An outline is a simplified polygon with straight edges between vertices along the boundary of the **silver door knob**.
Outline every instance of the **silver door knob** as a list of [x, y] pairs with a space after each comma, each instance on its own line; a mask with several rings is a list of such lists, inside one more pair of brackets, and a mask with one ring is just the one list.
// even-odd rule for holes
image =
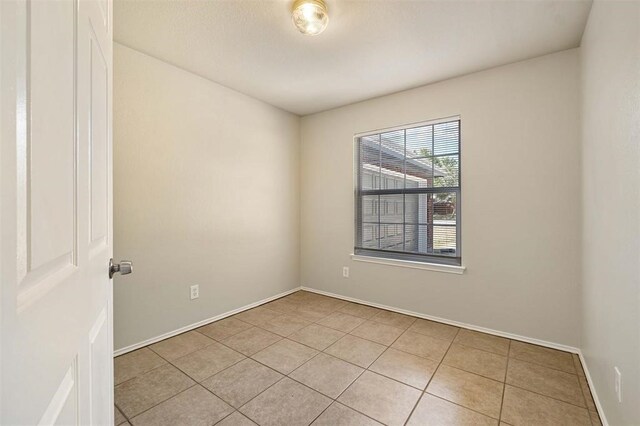
[[133, 270], [132, 262], [130, 261], [124, 260], [117, 264], [113, 263], [113, 259], [110, 259], [109, 264], [109, 278], [111, 279], [116, 272], [118, 272], [122, 275], [130, 274]]

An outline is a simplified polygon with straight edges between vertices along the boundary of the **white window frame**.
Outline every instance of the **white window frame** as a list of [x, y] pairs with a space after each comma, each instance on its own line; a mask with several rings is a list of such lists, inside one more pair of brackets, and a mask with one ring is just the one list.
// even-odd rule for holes
[[[402, 266], [412, 268], [433, 270], [442, 272], [461, 273], [466, 269], [462, 264], [462, 226], [461, 222], [462, 188], [462, 175], [461, 171], [462, 157], [462, 122], [460, 114], [447, 117], [368, 131], [355, 134], [353, 138], [354, 156], [354, 237], [353, 244], [354, 250], [351, 256], [353, 260], [396, 266]], [[381, 250], [360, 248], [358, 244], [361, 240], [358, 232], [361, 225], [359, 218], [361, 211], [359, 207], [360, 190], [359, 173], [360, 138], [373, 135], [425, 126], [430, 126], [453, 121], [459, 121], [458, 159], [459, 163], [458, 188], [454, 191], [450, 191], [456, 193], [456, 256], [450, 256], [433, 254], [417, 254], [406, 252], [389, 252]], [[379, 190], [386, 191], [380, 186]]]

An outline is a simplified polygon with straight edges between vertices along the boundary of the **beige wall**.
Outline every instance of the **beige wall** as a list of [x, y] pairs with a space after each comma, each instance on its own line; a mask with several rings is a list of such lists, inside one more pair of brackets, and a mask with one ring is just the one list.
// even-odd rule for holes
[[[640, 421], [640, 229], [640, 2], [603, 2], [597, 1], [593, 5], [581, 47], [583, 106], [582, 110], [583, 210], [584, 255], [583, 262], [583, 336], [582, 349], [600, 400], [610, 425], [637, 425]], [[618, 404], [614, 388], [614, 366], [619, 368], [623, 376], [623, 403]]]
[[[578, 51], [574, 49], [371, 100], [302, 118], [301, 180], [302, 285], [412, 311], [566, 345], [579, 346], [580, 201], [579, 96]], [[460, 114], [462, 122], [462, 258], [467, 270], [463, 275], [403, 268], [352, 261], [354, 225], [353, 208], [353, 134], [360, 132]], [[342, 279], [342, 266], [350, 266], [350, 278]]]
[[[115, 259], [131, 259], [134, 263], [134, 274], [114, 279], [115, 348], [119, 349], [299, 286], [299, 118], [295, 116], [120, 45], [116, 44], [114, 55], [114, 197]], [[190, 302], [188, 287], [193, 284], [200, 284], [200, 298]]]

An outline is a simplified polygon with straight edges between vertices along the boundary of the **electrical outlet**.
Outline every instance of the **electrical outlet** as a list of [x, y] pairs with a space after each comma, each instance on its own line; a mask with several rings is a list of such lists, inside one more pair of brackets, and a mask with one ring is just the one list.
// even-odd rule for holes
[[192, 285], [190, 288], [190, 299], [193, 300], [199, 298], [199, 285]]
[[622, 403], [622, 378], [621, 373], [618, 367], [614, 367], [615, 377], [615, 390], [617, 398], [619, 403]]
[[349, 278], [349, 267], [345, 267], [347, 266], [343, 267], [342, 274], [344, 278]]

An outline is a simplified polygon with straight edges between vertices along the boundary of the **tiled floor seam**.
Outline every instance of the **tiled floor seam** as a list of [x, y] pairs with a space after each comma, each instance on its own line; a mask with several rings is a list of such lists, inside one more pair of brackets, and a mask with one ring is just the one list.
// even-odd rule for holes
[[[504, 357], [508, 357], [509, 356], [490, 351], [485, 349], [472, 346], [468, 344], [457, 342], [455, 340], [451, 343], [456, 345], [461, 346], [475, 350], [481, 351], [481, 352]], [[460, 327], [459, 329], [462, 330], [467, 330], [474, 331], [469, 329], [468, 329]], [[509, 345], [510, 345], [512, 340], [504, 338], [509, 341]], [[435, 339], [435, 336], [431, 336], [429, 337], [434, 337]], [[420, 334], [424, 334], [422, 333], [417, 333]]]
[[[579, 377], [579, 374], [576, 372], [570, 372], [553, 367], [546, 364], [544, 364], [528, 360], [522, 359], [519, 358], [514, 356], [515, 357], [509, 357], [511, 358], [521, 362], [524, 362], [538, 366], [544, 367], [556, 371], [563, 372], [563, 373], [575, 375]], [[511, 338], [510, 341], [512, 341]]]
[[[119, 410], [122, 415], [122, 416], [127, 420], [125, 421], [130, 423], [130, 419], [127, 416], [117, 405], [114, 400], [114, 406]], [[122, 424], [126, 422], [124, 422], [119, 423]], [[117, 424], [116, 426], [118, 426]]]
[[573, 403], [562, 400], [545, 394], [528, 389], [521, 386], [515, 385], [514, 384], [505, 382], [505, 386], [508, 385], [512, 387], [532, 393], [541, 396], [566, 404], [583, 409], [587, 411], [591, 411], [585, 406], [580, 406]]
[[505, 372], [505, 377], [501, 380], [497, 380], [494, 378], [478, 373], [479, 372], [470, 371], [462, 367], [448, 364], [444, 362], [444, 357], [441, 363], [441, 364], [446, 366], [452, 368], [472, 374], [497, 382], [505, 384], [506, 380], [506, 369]]
[[[258, 421], [251, 418], [247, 415], [240, 411], [242, 407], [243, 407], [248, 404], [253, 400], [272, 387], [286, 378], [287, 378], [313, 391], [314, 392], [318, 393], [323, 396], [331, 400], [332, 402], [321, 413], [308, 424], [310, 424], [318, 418], [332, 403], [337, 402], [339, 403], [336, 398], [331, 397], [295, 379], [291, 377], [287, 374], [283, 374], [283, 377], [276, 382], [269, 386], [249, 400], [247, 401], [239, 407], [239, 408], [235, 410], [239, 412], [243, 415], [244, 415], [252, 420], [252, 421], [256, 422]], [[351, 383], [345, 390], [350, 386], [367, 370], [363, 370], [363, 372], [355, 379]], [[319, 352], [310, 359], [301, 365], [301, 366], [312, 360], [312, 359], [316, 357], [321, 353]], [[273, 370], [273, 368], [270, 367], [264, 364], [263, 364], [256, 360], [253, 360], [258, 363], [259, 363], [264, 366]], [[349, 408], [357, 412], [364, 415], [369, 418], [371, 418], [371, 417], [364, 414], [350, 407]], [[344, 391], [338, 396], [339, 399], [339, 397]], [[296, 368], [294, 371], [298, 370]], [[289, 374], [293, 373], [293, 371], [290, 373]]]
[[526, 360], [519, 359], [514, 357], [510, 357], [510, 359], [516, 360], [516, 361], [536, 366], [545, 368], [558, 372], [575, 376], [579, 379], [580, 377], [579, 375], [575, 373], [571, 373], [566, 371], [553, 368], [546, 365], [541, 364], [533, 362]]
[[[250, 399], [243, 404], [239, 407], [236, 410], [246, 417], [250, 419], [252, 421], [258, 424], [259, 424], [257, 420], [255, 420], [248, 415], [241, 411], [241, 409], [252, 401], [259, 396], [283, 380], [288, 377], [287, 375], [283, 375], [283, 377], [282, 377], [274, 383], [270, 385]], [[265, 364], [260, 364], [263, 365]]]
[[[582, 387], [578, 381], [585, 405], [584, 406], [580, 406], [576, 404], [554, 397], [538, 392], [534, 391], [512, 383], [507, 383], [507, 377], [505, 376], [504, 384], [506, 389], [506, 385], [507, 385], [548, 398], [564, 403], [577, 407], [585, 409], [589, 411], [587, 402]], [[565, 371], [555, 369], [538, 364], [527, 361], [521, 360], [517, 358], [513, 357], [508, 357], [506, 374], [508, 374], [509, 359], [514, 359], [520, 362], [523, 362], [543, 367], [549, 368], [555, 371], [562, 372], [568, 374], [572, 374]], [[579, 375], [575, 374], [578, 378], [579, 381]]]
[[[138, 413], [130, 419], [123, 412], [123, 415], [127, 420], [129, 423], [134, 418], [151, 409], [167, 401], [172, 398], [193, 387], [199, 385], [205, 389], [213, 395], [220, 399], [229, 405], [225, 400], [207, 388], [201, 385], [200, 384], [200, 383], [217, 374], [227, 369], [232, 367], [243, 360], [249, 358], [258, 363], [272, 370], [277, 371], [270, 367], [252, 358], [252, 355], [255, 355], [255, 353], [249, 356], [245, 356], [247, 355], [241, 353], [241, 354], [246, 357], [242, 359], [220, 371], [206, 378], [200, 382], [199, 382], [182, 370], [177, 366], [170, 360], [164, 357], [160, 354], [158, 353], [150, 347], [152, 345], [145, 346], [148, 348], [154, 353], [164, 360], [169, 364], [191, 379], [194, 380], [195, 384], [186, 389], [171, 396], [170, 397], [163, 400], [143, 411], [139, 413]], [[271, 385], [266, 388], [261, 392], [252, 398], [244, 404], [242, 405], [244, 406], [264, 392], [286, 377], [308, 388], [315, 392], [317, 392], [326, 397], [327, 397], [332, 400], [332, 403], [337, 402], [337, 398], [335, 399], [331, 398], [324, 394], [292, 378], [287, 374], [284, 374], [282, 378], [275, 383]], [[146, 372], [118, 384], [119, 385], [125, 383], [138, 377], [142, 376], [142, 375], [155, 370], [158, 368], [165, 366], [167, 364], [162, 364], [164, 365], [159, 366], [147, 371]], [[203, 334], [204, 333], [198, 333], [203, 335], [211, 339], [215, 342], [219, 343], [228, 348], [237, 352], [236, 350], [228, 346], [221, 341], [219, 341]], [[292, 341], [286, 337], [283, 337], [275, 333], [273, 333], [282, 338], [277, 341], [269, 345], [262, 349], [261, 350], [267, 349], [269, 347], [279, 342], [284, 339], [286, 339]], [[197, 351], [205, 348], [209, 346], [211, 346], [211, 344], [210, 344], [203, 347], [190, 352], [182, 356], [185, 356]], [[367, 369], [363, 369], [363, 371], [345, 390], [358, 379], [364, 372], [365, 371], [371, 371]], [[318, 353], [314, 355], [311, 359], [307, 360], [305, 363], [316, 357], [320, 352], [325, 353], [322, 351], [318, 351]], [[265, 331], [271, 331], [267, 330], [266, 330], [259, 326], [248, 323], [246, 323], [259, 328]], [[381, 354], [369, 365], [371, 365], [383, 354]], [[242, 408], [242, 406], [237, 409], [236, 408], [232, 406], [235, 410], [240, 412], [239, 408]], [[337, 311], [338, 310], [334, 311], [333, 311], [325, 316], [325, 317]], [[178, 335], [184, 334], [189, 332], [190, 331], [185, 331], [187, 332], [181, 333]], [[369, 418], [372, 418], [368, 416], [367, 416], [363, 413], [357, 412], [364, 415]], [[210, 323], [209, 324], [217, 322], [218, 321], [214, 321]], [[397, 382], [399, 382], [397, 380], [393, 379], [391, 379]], [[323, 317], [324, 318], [317, 320], [320, 321], [325, 318]], [[192, 331], [196, 331], [197, 333], [197, 330], [189, 330]], [[239, 332], [232, 335], [238, 334], [241, 332]], [[349, 364], [354, 365], [356, 364], [349, 363]], [[331, 356], [333, 355], [327, 354], [325, 354]], [[359, 366], [358, 366], [356, 367], [363, 368]], [[313, 349], [317, 350], [318, 349], [312, 348]], [[180, 358], [176, 358], [178, 359], [182, 358], [181, 356]], [[245, 414], [241, 412], [241, 414], [243, 414], [244, 415]], [[289, 374], [293, 373], [293, 371], [290, 373]], [[175, 337], [177, 336], [173, 336], [171, 337]], [[390, 346], [386, 348], [388, 349]], [[294, 371], [298, 369], [296, 367], [296, 369]], [[283, 373], [277, 372], [281, 374]], [[348, 407], [352, 409], [354, 408]], [[322, 411], [324, 412], [326, 409]], [[354, 411], [358, 411], [356, 410], [354, 409]], [[255, 306], [254, 308], [251, 309], [255, 309]], [[230, 337], [232, 336], [227, 336]], [[369, 339], [364, 339], [367, 340]], [[297, 343], [299, 342], [294, 342]], [[344, 361], [347, 362], [349, 361]]]
[[259, 423], [248, 415], [241, 411], [242, 408], [253, 400], [272, 387], [283, 380], [289, 376], [283, 375], [283, 377], [278, 380], [274, 383], [265, 388], [265, 389], [257, 394], [252, 398], [247, 401], [239, 407], [236, 410], [240, 412], [241, 414], [250, 419], [256, 423], [259, 424]]
[[[453, 404], [472, 411], [482, 414], [486, 416], [486, 414], [477, 411], [456, 403], [448, 400], [446, 399], [430, 393], [426, 391], [427, 388], [433, 378], [433, 377], [437, 371], [443, 363], [443, 361], [454, 342], [455, 338], [462, 328], [458, 328], [456, 335], [450, 342], [449, 340], [449, 345], [447, 348], [447, 350], [443, 356], [439, 362], [438, 360], [438, 365], [435, 370], [424, 389], [421, 389], [411, 385], [409, 385], [394, 378], [386, 376], [383, 374], [378, 373], [373, 371], [369, 369], [378, 359], [381, 356], [390, 348], [392, 347], [393, 343], [403, 335], [408, 329], [404, 330], [404, 332], [393, 341], [389, 346], [384, 345], [382, 346], [386, 346], [386, 348], [368, 367], [364, 369], [362, 373], [353, 381], [351, 383], [338, 397], [334, 399], [308, 386], [289, 376], [289, 374], [293, 374], [293, 370], [291, 373], [284, 375], [284, 376], [289, 378], [297, 383], [299, 383], [306, 387], [327, 397], [331, 399], [335, 402], [339, 403], [338, 399], [341, 394], [345, 391], [366, 371], [368, 371], [372, 373], [377, 374], [398, 383], [403, 385], [408, 386], [421, 392], [421, 396], [420, 397], [414, 406], [408, 418], [406, 419], [405, 424], [406, 424], [411, 417], [417, 405], [422, 398], [422, 394], [427, 393], [438, 398], [446, 401]], [[325, 354], [326, 355], [334, 357], [357, 367], [362, 368], [361, 366], [354, 364], [350, 362], [334, 356], [325, 352], [324, 351], [318, 351]], [[417, 355], [401, 350], [402, 349], [392, 348], [395, 350], [411, 355], [417, 356]], [[351, 409], [359, 413], [364, 415], [369, 418], [371, 418], [371, 417], [351, 407], [348, 407]], [[271, 369], [274, 369], [258, 361], [254, 359], [250, 356], [248, 357], [257, 362], [258, 362], [262, 365]], [[363, 338], [358, 336], [354, 336], [374, 343], [381, 344], [365, 338]], [[295, 371], [307, 362], [312, 361], [310, 360], [314, 358], [319, 354], [316, 354], [316, 355], [304, 363], [299, 367], [294, 370]], [[266, 388], [252, 399], [256, 398], [259, 395], [267, 390], [268, 388]], [[419, 357], [421, 358], [428, 359], [432, 361], [436, 361], [434, 359], [425, 357]], [[439, 338], [433, 336], [429, 336], [440, 340], [447, 341], [447, 340]], [[462, 371], [466, 371], [456, 367], [452, 367], [450, 368], [455, 368], [460, 370]], [[468, 373], [477, 375], [476, 373], [468, 372]], [[291, 340], [286, 337], [280, 340], [286, 339]], [[492, 353], [493, 352], [483, 351], [488, 353]], [[244, 403], [248, 404], [251, 400]], [[490, 380], [496, 381], [496, 380], [488, 378]], [[274, 383], [273, 385], [269, 386], [269, 388], [276, 384]], [[312, 348], [311, 347], [303, 344], [305, 346]], [[504, 388], [504, 383], [502, 383], [503, 385], [503, 390]], [[345, 333], [350, 335], [352, 335], [349, 333]], [[317, 416], [319, 417], [322, 413]], [[332, 327], [328, 327], [326, 328], [330, 328]], [[329, 348], [327, 346], [327, 348], [325, 350]], [[326, 409], [322, 411], [326, 411]], [[277, 343], [276, 341], [274, 344]], [[381, 324], [383, 323], [378, 323]], [[387, 324], [382, 324], [385, 325]], [[267, 331], [269, 330], [264, 330]], [[294, 342], [297, 343], [299, 342]], [[485, 376], [480, 376], [483, 377]]]
[[[206, 348], [212, 345], [213, 343], [202, 347], [188, 353], [172, 361], [166, 358], [161, 355], [148, 346], [147, 347], [164, 360], [169, 364], [177, 369], [198, 384], [206, 380], [214, 375], [219, 373], [229, 368], [242, 361], [248, 357], [238, 351], [223, 344], [223, 343], [205, 335], [207, 337], [211, 339], [216, 343], [222, 344], [225, 347], [243, 355], [245, 358], [239, 360], [235, 362], [231, 365], [210, 376], [209, 376], [202, 380], [200, 382], [183, 370], [177, 365], [173, 361], [177, 361], [183, 357], [191, 354], [198, 351]], [[140, 374], [140, 376], [163, 366], [166, 364], [164, 364], [159, 366]], [[190, 331], [196, 331], [195, 329]], [[119, 384], [125, 383], [126, 381]], [[133, 378], [140, 377], [137, 376]], [[127, 380], [128, 381], [134, 378]]]
[[[340, 403], [338, 400], [353, 384], [367, 371], [377, 374], [368, 368], [375, 363], [390, 347], [389, 345], [381, 354], [376, 357], [376, 359], [371, 362], [367, 368], [363, 368], [363, 370], [338, 396], [334, 400], [334, 402]], [[341, 404], [379, 423], [383, 423], [378, 420], [363, 413], [354, 408], [344, 404]], [[311, 424], [315, 421], [329, 408], [331, 404], [320, 413], [311, 423]], [[391, 344], [395, 343], [395, 341], [401, 336], [397, 336]], [[344, 360], [342, 360], [350, 364], [356, 365]], [[357, 367], [361, 368], [363, 367], [358, 366]], [[333, 355], [327, 354], [331, 356]], [[398, 382], [397, 380], [394, 381]]]
[[167, 362], [172, 364], [171, 360], [162, 355], [151, 347], [156, 344], [191, 332], [196, 332], [213, 341], [212, 342], [204, 346], [195, 349], [175, 359], [179, 359], [192, 353], [205, 348], [212, 345], [212, 344], [217, 342], [216, 340], [198, 332], [195, 328], [194, 330], [189, 330], [179, 334], [152, 344], [145, 347], [152, 351], [155, 354]]
[[[246, 355], [238, 350], [233, 348], [229, 346], [223, 341], [219, 341], [217, 342], [221, 344], [229, 349], [239, 353], [248, 358], [250, 358], [257, 353], [270, 347], [277, 343], [286, 338], [274, 333], [270, 332], [278, 337], [280, 339], [276, 341], [255, 352], [250, 355]], [[261, 328], [257, 326], [253, 326], [259, 328], [264, 331], [268, 331]], [[230, 337], [228, 338], [232, 337], [234, 336], [228, 336]], [[236, 333], [239, 334], [241, 333]]]
[[[458, 328], [455, 335], [449, 343], [449, 345], [446, 350], [434, 371], [424, 388], [420, 396], [414, 405], [409, 415], [403, 424], [406, 426], [413, 415], [417, 407], [424, 396], [425, 393], [427, 393], [427, 389], [444, 360], [450, 349], [453, 344], [453, 342], [459, 333], [461, 328]], [[446, 400], [450, 403], [451, 401]], [[434, 336], [429, 336], [432, 337]]]
[[172, 365], [176, 368], [181, 372], [198, 384], [202, 383], [203, 382], [211, 377], [228, 369], [248, 358], [244, 354], [240, 354], [244, 356], [244, 358], [234, 362], [234, 363], [213, 374], [199, 381], [195, 378], [193, 377], [176, 365], [172, 363], [171, 365]]
[[234, 409], [231, 413], [225, 416], [221, 419], [214, 423], [213, 426], [220, 424], [223, 421], [230, 416], [239, 411], [233, 407]]
[[[268, 308], [267, 309], [280, 313], [282, 315], [293, 315], [310, 322], [312, 324], [316, 324], [329, 328], [333, 330], [340, 331], [344, 332], [344, 331], [320, 324], [317, 323], [323, 320], [328, 316], [336, 312], [340, 312], [341, 307], [326, 314], [321, 318], [317, 320], [313, 321], [307, 320], [299, 316], [294, 313], [290, 312], [277, 311], [276, 309]], [[205, 324], [197, 328], [200, 328], [214, 323], [225, 319], [234, 317], [241, 313], [249, 311], [260, 307], [264, 307], [268, 304], [278, 300], [284, 299], [291, 295], [287, 295], [269, 302], [264, 303], [241, 312], [239, 312], [231, 316]], [[572, 373], [543, 364], [537, 363], [535, 362], [522, 360], [516, 357], [512, 357], [521, 361], [527, 362], [552, 369], [570, 374], [578, 374], [576, 373]], [[480, 350], [484, 352], [495, 354], [495, 352], [488, 351], [484, 349], [462, 344], [462, 343], [455, 342], [455, 336], [451, 343], [454, 343], [473, 348], [473, 349]], [[196, 328], [192, 330], [186, 331], [177, 335], [171, 337], [175, 337], [189, 332], [190, 331], [195, 331], [217, 342], [222, 343], [221, 341], [208, 336], [203, 333], [199, 332]], [[281, 337], [284, 337], [280, 335], [264, 328], [259, 325], [257, 325], [244, 321], [240, 319], [236, 318], [240, 321], [244, 322], [249, 325], [260, 328], [265, 331], [268, 331]], [[358, 317], [354, 315], [348, 314], [355, 317], [363, 319], [366, 321], [372, 321], [384, 325], [389, 325], [373, 319], [373, 317], [369, 318]], [[399, 314], [409, 317], [414, 318], [413, 322], [408, 328], [404, 329], [403, 333], [409, 330], [409, 329], [417, 320], [423, 318], [414, 317], [410, 315], [404, 314]], [[413, 331], [413, 332], [442, 340], [447, 340], [430, 334], [422, 333], [417, 331]], [[438, 321], [423, 319], [426, 321], [430, 321], [438, 324], [445, 325], [449, 326], [449, 324], [443, 323]], [[476, 331], [465, 327], [455, 326], [450, 327], [456, 327], [460, 330], [462, 329], [472, 331]], [[504, 338], [510, 341], [516, 341], [529, 344], [528, 342], [517, 340], [518, 339]], [[387, 312], [398, 313], [396, 312], [381, 308], [374, 308]], [[353, 302], [346, 302], [349, 303], [353, 303], [361, 306], [370, 307], [367, 305], [361, 304]], [[332, 297], [326, 296], [327, 298], [335, 300], [342, 300]], [[225, 337], [227, 338], [239, 333], [241, 332]], [[149, 344], [147, 347], [153, 351]], [[351, 335], [351, 331], [346, 333]], [[372, 340], [364, 338], [366, 340], [372, 341]], [[162, 357], [161, 355], [154, 351], [157, 354]], [[565, 352], [564, 350], [559, 352]], [[373, 341], [377, 344], [378, 342]], [[294, 292], [290, 294], [295, 294]], [[399, 326], [395, 328], [400, 328]], [[360, 337], [359, 335], [355, 337]], [[162, 340], [167, 340], [166, 338]], [[569, 351], [565, 353], [570, 353]], [[163, 359], [167, 359], [163, 357]]]
[[172, 367], [173, 365], [171, 363], [163, 358], [163, 360], [166, 362], [162, 364], [158, 366], [157, 366], [135, 376], [121, 382], [115, 385], [114, 384], [114, 388], [118, 387], [124, 384], [144, 375], [148, 373], [156, 370], [162, 367], [166, 367], [169, 363]]
[[504, 406], [504, 397], [506, 389], [506, 383], [509, 366], [510, 354], [512, 341], [510, 339], [509, 341], [509, 345], [507, 353], [507, 364], [505, 370], [503, 385], [503, 389], [500, 408], [499, 417], [499, 422], [502, 421], [502, 413]]
[[199, 386], [199, 383], [196, 382], [191, 386], [163, 400], [144, 410], [138, 413], [137, 413], [129, 419], [130, 418], [127, 418], [130, 424], [132, 420], [146, 412], [156, 407], [173, 398], [194, 387]]
[[[474, 349], [489, 353], [495, 353], [493, 352], [460, 343], [456, 343], [455, 340], [460, 331], [466, 328], [462, 327], [457, 327], [458, 329], [455, 336], [448, 343], [447, 349], [438, 363], [436, 368], [423, 389], [407, 384], [395, 379], [373, 371], [370, 368], [399, 338], [406, 333], [409, 329], [418, 319], [418, 318], [407, 315], [408, 317], [412, 317], [414, 320], [407, 328], [395, 327], [399, 329], [403, 329], [403, 331], [391, 344], [387, 345], [382, 344], [386, 349], [358, 375], [336, 398], [330, 397], [304, 384], [290, 377], [290, 375], [303, 365], [317, 357], [319, 353], [323, 353], [329, 356], [335, 357], [334, 356], [325, 352], [331, 345], [327, 346], [324, 350], [319, 350], [300, 342], [296, 342], [288, 338], [297, 331], [290, 333], [286, 336], [275, 333], [280, 339], [260, 350], [263, 350], [285, 339], [286, 339], [318, 351], [314, 356], [296, 368], [288, 374], [283, 375], [283, 377], [275, 383], [271, 385], [245, 403], [237, 409], [235, 409], [228, 415], [231, 415], [237, 411], [244, 415], [240, 410], [240, 409], [276, 384], [282, 381], [286, 377], [295, 382], [300, 384], [305, 387], [328, 398], [331, 402], [312, 422], [317, 420], [333, 403], [339, 403], [338, 398], [363, 375], [366, 370], [384, 377], [390, 380], [421, 391], [421, 393], [412, 410], [405, 421], [405, 425], [409, 421], [414, 413], [416, 408], [424, 396], [424, 392], [468, 410], [476, 412], [480, 414], [487, 415], [477, 411], [430, 393], [427, 389], [436, 374], [442, 365], [447, 365], [444, 360], [454, 343], [473, 348]], [[524, 388], [520, 386], [507, 383], [507, 376], [509, 363], [512, 358], [519, 361], [547, 368], [556, 371], [579, 376], [577, 368], [574, 364], [574, 373], [548, 366], [548, 365], [521, 359], [511, 356], [511, 345], [512, 341], [517, 341], [519, 340], [509, 339], [509, 347], [506, 358], [507, 358], [507, 366], [505, 373], [504, 381], [502, 382], [503, 388], [500, 410], [498, 420], [501, 421], [503, 408], [504, 408], [504, 396], [507, 384], [513, 387], [557, 401], [568, 404], [572, 406], [584, 409], [588, 412], [592, 412], [599, 416], [597, 411], [588, 410], [587, 397], [588, 397], [585, 393], [583, 388], [580, 386], [583, 397], [584, 406], [580, 406], [566, 401]], [[252, 358], [255, 353], [247, 357], [246, 355], [241, 353], [244, 357], [244, 358], [221, 370], [199, 382], [194, 380], [196, 383], [188, 388], [172, 396], [137, 414], [132, 417], [136, 417], [149, 410], [157, 406], [195, 386], [199, 385], [204, 388], [212, 394], [224, 401], [224, 399], [220, 397], [210, 390], [200, 384], [205, 380], [230, 368], [245, 359], [249, 358], [258, 363], [274, 371], [274, 369]], [[335, 312], [341, 312], [341, 309], [345, 309], [346, 303], [339, 307], [325, 314], [320, 318], [314, 321], [309, 320], [301, 317], [300, 318], [310, 323], [302, 328], [306, 327], [312, 324], [316, 324], [335, 330], [340, 331], [344, 333], [344, 331], [335, 329], [331, 327], [328, 327], [318, 323]], [[187, 374], [178, 367], [170, 360], [164, 357], [154, 350], [149, 345], [147, 346], [152, 352], [171, 365], [176, 368], [188, 377], [193, 378]], [[190, 331], [195, 331], [204, 336], [212, 340], [212, 342], [216, 342], [236, 352], [236, 350], [228, 346], [222, 341], [211, 337], [195, 329], [180, 334], [184, 334]], [[166, 365], [167, 364], [163, 364], [122, 382], [117, 385], [118, 386], [143, 375]], [[373, 320], [372, 317], [368, 318], [352, 315], [365, 321], [371, 321], [383, 325], [394, 327], [394, 326], [378, 321]], [[490, 380], [497, 381], [497, 380], [457, 367], [449, 366], [471, 374], [475, 374], [479, 376]], [[344, 334], [357, 337], [374, 343], [381, 344], [380, 342], [375, 341], [352, 334], [355, 328], [354, 329]], [[255, 325], [239, 319], [238, 320], [267, 332], [274, 333], [271, 331], [266, 329], [259, 325]], [[268, 308], [283, 315], [288, 315], [298, 317], [296, 313], [277, 311], [279, 310]], [[414, 332], [444, 341], [448, 340], [438, 337], [434, 336], [431, 334], [422, 333], [414, 331]], [[211, 345], [212, 343], [203, 347], [201, 347], [182, 356], [184, 356], [205, 348]], [[120, 410], [126, 421], [132, 422], [130, 418]], [[371, 419], [371, 417], [350, 407], [349, 408]], [[345, 360], [337, 358], [352, 365], [362, 368], [362, 367]], [[225, 337], [226, 339], [242, 332], [240, 331]], [[409, 353], [400, 349], [394, 348], [394, 349], [404, 353]], [[202, 326], [216, 323], [216, 320]], [[432, 358], [424, 357], [420, 357], [434, 361]], [[431, 321], [438, 324], [444, 324], [437, 321]], [[347, 315], [351, 315], [350, 313], [342, 312]], [[223, 421], [226, 416], [224, 418], [219, 420], [219, 422]], [[366, 305], [357, 304], [366, 307]], [[382, 311], [386, 311], [388, 310], [380, 309]], [[281, 299], [286, 298], [286, 296], [282, 298]], [[264, 306], [264, 304], [258, 306]], [[118, 408], [117, 405], [113, 404]]]
[[[326, 326], [320, 324], [316, 324], [324, 327], [329, 328], [332, 330], [339, 331], [348, 335], [352, 336], [374, 343], [387, 347], [387, 349], [391, 347], [396, 340], [404, 334], [407, 330], [404, 330], [402, 334], [395, 339], [390, 345], [386, 345], [376, 341], [352, 334], [351, 333], [351, 332], [346, 333], [343, 331]], [[334, 342], [322, 350], [315, 348], [304, 343], [295, 341], [288, 337], [292, 335], [296, 332], [290, 333], [289, 336], [284, 337], [275, 333], [271, 332], [272, 333], [277, 335], [282, 338], [280, 339], [287, 339], [294, 342], [305, 346], [312, 349], [325, 353], [326, 349], [328, 349]], [[405, 353], [412, 355], [416, 355], [397, 348], [392, 348], [399, 351]], [[261, 329], [261, 330], [270, 332], [270, 331], [259, 326], [253, 326]], [[437, 339], [440, 340], [447, 342], [447, 340], [445, 339], [438, 338], [433, 336], [429, 336]], [[420, 357], [423, 358], [428, 359], [432, 361], [436, 361], [435, 359], [426, 357]], [[224, 344], [224, 342], [220, 341], [216, 341], [222, 344]], [[385, 325], [386, 324], [378, 323], [379, 324]], [[449, 342], [450, 346], [452, 342]], [[359, 366], [357, 366], [361, 368], [363, 367]], [[227, 337], [231, 337], [233, 336], [229, 336]]]
[[[242, 361], [249, 358], [254, 361], [259, 362], [243, 354], [244, 358], [223, 369], [208, 377], [199, 382], [182, 370], [175, 365], [170, 361], [165, 359], [169, 364], [177, 369], [188, 377], [195, 382], [195, 384], [184, 390], [177, 393], [166, 399], [161, 401], [145, 410], [139, 413], [132, 417], [132, 419], [149, 410], [184, 392], [189, 389], [193, 388], [195, 386], [200, 386], [216, 397], [220, 399], [228, 405], [232, 407], [236, 411], [240, 411], [234, 407], [221, 397], [206, 387], [201, 385], [201, 383], [213, 376], [222, 372], [232, 367]], [[144, 374], [166, 365], [164, 363], [163, 365], [155, 368], [142, 374]], [[261, 363], [260, 364], [272, 370], [278, 371]], [[130, 422], [131, 420], [123, 413], [124, 417]], [[225, 345], [224, 346], [230, 349], [235, 351], [236, 350]], [[283, 379], [279, 379], [276, 383], [281, 380]], [[272, 386], [271, 384], [267, 389]], [[283, 375], [284, 377], [288, 377], [285, 375]], [[223, 344], [220, 341], [219, 343]], [[135, 376], [138, 377], [140, 376]], [[131, 380], [133, 379], [128, 379]]]
[[[285, 378], [287, 378], [305, 387], [330, 399], [333, 401], [337, 401], [334, 398], [330, 397], [315, 389], [289, 376], [292, 372], [297, 370], [297, 368], [288, 374], [284, 374], [261, 362], [250, 357], [247, 357], [259, 364], [269, 369], [277, 372], [283, 376], [283, 377], [278, 380], [274, 383], [270, 385], [266, 388], [244, 403], [239, 407], [235, 410], [249, 418], [250, 418], [241, 411], [240, 412], [241, 408], [248, 404], [253, 400], [266, 391], [280, 382]], [[322, 352], [318, 351], [319, 352], [300, 366], [302, 366], [316, 357]], [[209, 390], [212, 394], [221, 399], [229, 405], [223, 398], [217, 395], [213, 391]], [[256, 420], [252, 419], [250, 420], [257, 422]]]

